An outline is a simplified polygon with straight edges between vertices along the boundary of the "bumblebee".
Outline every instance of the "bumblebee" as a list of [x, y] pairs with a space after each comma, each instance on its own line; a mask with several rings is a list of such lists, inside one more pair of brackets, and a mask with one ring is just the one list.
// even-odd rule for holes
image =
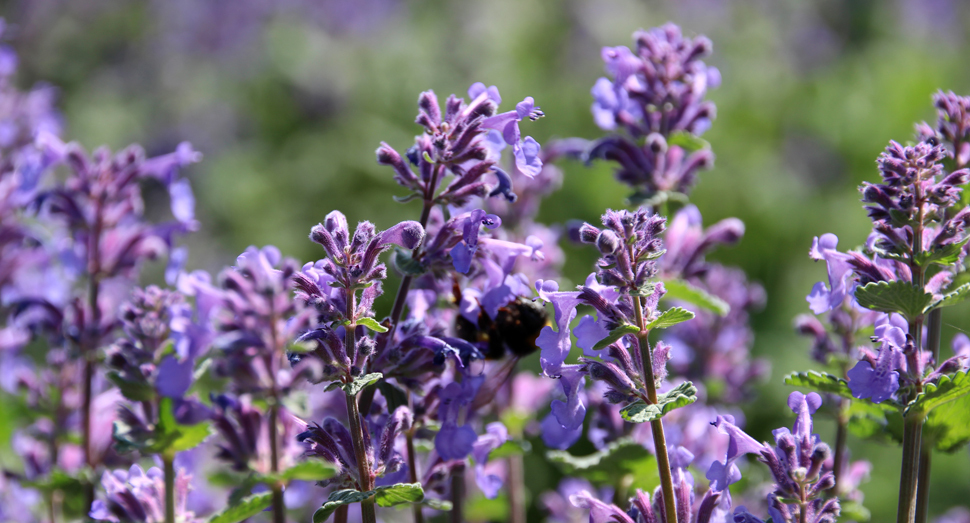
[[484, 348], [483, 353], [486, 360], [502, 360], [509, 352], [515, 359], [530, 355], [537, 350], [536, 341], [543, 327], [547, 325], [549, 317], [545, 309], [540, 305], [530, 300], [520, 297], [500, 308], [494, 320], [483, 311], [479, 313], [476, 324], [459, 315], [456, 321], [455, 329], [458, 337]]

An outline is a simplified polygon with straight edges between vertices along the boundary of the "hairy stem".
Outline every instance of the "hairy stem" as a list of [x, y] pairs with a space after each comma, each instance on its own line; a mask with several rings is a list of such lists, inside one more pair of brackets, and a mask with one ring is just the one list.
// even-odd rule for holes
[[[279, 438], [278, 433], [279, 419], [279, 404], [277, 400], [270, 406], [269, 427], [268, 426], [269, 434], [271, 454], [271, 470], [274, 475], [279, 473]], [[279, 481], [275, 481], [271, 487], [272, 493], [273, 519], [274, 523], [285, 523], [286, 520], [282, 486]]]
[[923, 425], [922, 419], [907, 418], [904, 425], [903, 446], [903, 452], [897, 513], [897, 523], [913, 523], [915, 519], [921, 434]]
[[347, 523], [348, 519], [349, 505], [341, 505], [335, 510], [333, 517], [333, 523]]
[[[916, 506], [916, 523], [925, 523], [928, 517], [931, 463], [932, 457], [932, 446], [925, 442], [921, 449], [921, 453], [919, 461], [918, 487]], [[942, 309], [938, 308], [931, 311], [928, 317], [928, 328], [926, 348], [931, 352], [934, 364], [938, 366], [942, 331]]]
[[165, 452], [162, 456], [164, 471], [165, 493], [165, 523], [175, 523], [175, 473], [174, 464], [175, 452]]
[[[651, 421], [651, 432], [653, 437], [665, 507], [665, 523], [677, 523], [677, 516], [672, 478], [662, 419]], [[652, 351], [648, 339], [649, 331], [646, 330], [641, 301], [640, 297], [633, 297], [636, 319], [640, 332], [637, 336], [637, 344], [640, 348], [647, 397], [651, 403], [657, 404], [657, 395], [655, 378], [652, 366]]]
[[[357, 462], [360, 481], [359, 489], [363, 492], [373, 490], [373, 479], [364, 443], [362, 421], [358, 406], [356, 395], [345, 392], [346, 401], [352, 439], [352, 444]], [[356, 325], [355, 321], [356, 295], [353, 287], [348, 286], [346, 294], [346, 318], [350, 323], [345, 326], [345, 350], [352, 363], [356, 361]], [[372, 498], [361, 502], [362, 522], [367, 523], [376, 523], [376, 510]]]

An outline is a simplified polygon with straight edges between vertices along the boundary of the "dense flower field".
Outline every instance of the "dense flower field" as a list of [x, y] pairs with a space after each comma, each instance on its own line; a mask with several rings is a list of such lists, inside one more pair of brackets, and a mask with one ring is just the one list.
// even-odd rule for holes
[[[542, 144], [524, 133], [544, 124], [540, 92], [512, 104], [484, 82], [443, 99], [431, 90], [419, 93], [414, 142], [376, 144], [376, 160], [400, 187], [392, 197], [415, 215], [381, 231], [368, 220], [352, 226], [340, 209], [305, 227], [321, 259], [302, 263], [269, 246], [252, 246], [216, 274], [188, 270], [184, 237], [206, 226], [196, 221], [191, 165], [205, 160], [188, 142], [152, 158], [139, 147], [87, 151], [63, 132], [62, 117], [51, 87], [17, 88], [17, 55], [7, 46], [0, 50], [0, 382], [29, 422], [15, 428], [12, 444], [17, 463], [2, 463], [0, 519], [10, 521], [214, 522], [495, 520], [525, 523], [531, 505], [553, 522], [695, 523], [868, 521], [870, 513], [860, 487], [871, 472], [898, 476], [897, 522], [928, 521], [932, 461], [949, 452], [965, 460], [970, 434], [970, 337], [942, 338], [943, 316], [970, 295], [965, 266], [969, 233], [970, 98], [940, 91], [931, 100], [939, 118], [890, 143], [877, 160], [879, 178], [858, 188], [873, 229], [864, 245], [839, 251], [837, 236], [820, 231], [808, 251], [823, 279], [806, 295], [806, 313], [794, 320], [816, 367], [769, 378], [767, 362], [752, 356], [751, 315], [766, 304], [766, 292], [740, 269], [706, 259], [713, 250], [740, 242], [746, 226], [733, 217], [708, 225], [689, 196], [716, 158], [703, 136], [717, 118], [706, 92], [722, 84], [719, 70], [703, 62], [714, 50], [711, 41], [670, 24], [633, 33], [633, 45], [602, 48], [606, 76], [591, 80], [591, 118], [604, 133], [597, 139], [562, 138]], [[598, 223], [541, 224], [539, 207], [553, 204], [569, 161], [612, 166], [618, 197]], [[747, 434], [741, 407], [757, 400], [754, 385], [767, 378], [789, 384], [790, 419], [763, 442]], [[570, 286], [562, 273], [566, 244], [583, 245], [598, 257], [582, 285]], [[537, 493], [526, 482], [526, 456], [539, 455], [563, 476], [557, 489]], [[853, 461], [850, 442], [898, 445], [896, 463]], [[148, 262], [165, 262], [164, 284], [140, 286]], [[967, 523], [970, 511], [954, 506], [938, 523]], [[149, 190], [167, 194], [167, 210], [145, 205]], [[814, 417], [834, 419], [834, 433], [813, 432]], [[401, 276], [398, 288], [384, 289], [390, 271]], [[540, 375], [522, 368], [537, 359]], [[578, 444], [593, 454], [573, 454]]]

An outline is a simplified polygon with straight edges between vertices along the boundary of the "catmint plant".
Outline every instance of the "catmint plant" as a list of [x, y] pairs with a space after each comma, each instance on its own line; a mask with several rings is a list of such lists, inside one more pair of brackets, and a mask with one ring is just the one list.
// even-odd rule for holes
[[[960, 302], [966, 291], [965, 286], [949, 289], [965, 258], [967, 208], [961, 202], [962, 187], [969, 180], [962, 151], [966, 101], [941, 93], [936, 96], [939, 118], [937, 130], [926, 124], [917, 125], [918, 143], [906, 146], [892, 141], [878, 160], [882, 183], [865, 183], [860, 190], [874, 229], [863, 250], [843, 253], [836, 250], [837, 238], [830, 234], [816, 239], [810, 252], [813, 258], [827, 261], [830, 284], [818, 283], [807, 298], [816, 314], [856, 303], [868, 309], [884, 313], [874, 321], [876, 349], [860, 348], [860, 360], [845, 372], [845, 377], [794, 375], [788, 381], [891, 407], [889, 413], [903, 417], [903, 455], [897, 521], [925, 521], [928, 501], [929, 455], [937, 425], [948, 423], [934, 409], [950, 401], [959, 401], [970, 391], [970, 382], [959, 355], [942, 361], [939, 348], [942, 308]], [[928, 438], [922, 440], [926, 425]], [[939, 399], [945, 389], [947, 399]], [[825, 343], [820, 333], [815, 338]], [[810, 331], [812, 324], [803, 322]]]
[[[720, 432], [729, 436], [730, 444], [725, 460], [713, 463], [707, 474], [714, 491], [721, 492], [740, 479], [740, 473], [734, 461], [743, 455], [751, 453], [757, 455], [759, 460], [767, 466], [774, 482], [774, 489], [767, 495], [768, 510], [772, 521], [790, 523], [834, 523], [841, 513], [838, 499], [826, 496], [825, 492], [833, 487], [835, 482], [832, 472], [824, 469], [831, 452], [829, 447], [816, 435], [812, 433], [812, 417], [821, 405], [823, 399], [816, 393], [803, 394], [799, 392], [792, 392], [788, 399], [788, 405], [797, 417], [792, 430], [781, 428], [773, 431], [775, 444], [759, 443], [736, 426], [731, 417], [718, 417], [714, 424]], [[734, 513], [734, 521], [754, 523], [763, 521], [752, 515], [743, 507], [738, 507]]]
[[712, 49], [711, 41], [702, 36], [693, 39], [684, 37], [679, 26], [667, 24], [662, 27], [638, 31], [633, 36], [635, 47], [604, 47], [601, 53], [607, 72], [613, 79], [599, 78], [590, 92], [595, 100], [591, 108], [598, 127], [608, 131], [619, 130], [625, 132], [596, 141], [588, 151], [588, 157], [606, 159], [619, 163], [615, 174], [618, 180], [634, 189], [631, 200], [663, 205], [668, 200], [682, 200], [696, 181], [698, 171], [713, 167], [714, 156], [699, 138], [710, 126], [715, 116], [715, 104], [704, 99], [708, 88], [718, 87], [721, 79], [719, 71], [701, 61]]

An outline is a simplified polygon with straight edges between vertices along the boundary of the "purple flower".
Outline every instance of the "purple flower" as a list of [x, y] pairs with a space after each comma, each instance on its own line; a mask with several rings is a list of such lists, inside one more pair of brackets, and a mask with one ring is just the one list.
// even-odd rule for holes
[[729, 415], [718, 416], [713, 424], [719, 432], [729, 436], [729, 444], [727, 454], [724, 462], [713, 462], [706, 474], [707, 479], [711, 481], [711, 489], [719, 492], [724, 490], [731, 484], [741, 480], [741, 474], [734, 462], [743, 455], [751, 453], [759, 454], [763, 448], [762, 444], [750, 437], [734, 423], [734, 417]]
[[519, 172], [530, 178], [535, 177], [540, 171], [542, 167], [542, 161], [539, 156], [540, 150], [539, 145], [530, 135], [523, 140], [517, 123], [525, 119], [536, 120], [545, 114], [535, 105], [533, 97], [526, 97], [523, 101], [518, 103], [515, 111], [510, 111], [487, 118], [482, 123], [482, 127], [495, 130], [501, 133], [505, 143], [512, 146], [515, 160], [515, 165]]
[[846, 297], [850, 295], [854, 288], [853, 273], [849, 255], [836, 251], [838, 239], [834, 234], [825, 234], [820, 238], [816, 237], [813, 241], [810, 256], [814, 261], [824, 260], [827, 264], [829, 287], [821, 282], [816, 283], [811, 292], [806, 298], [812, 310], [817, 315], [841, 306]]
[[900, 387], [900, 369], [903, 357], [902, 348], [906, 346], [906, 333], [898, 327], [887, 327], [879, 333], [881, 344], [878, 354], [874, 361], [859, 361], [847, 374], [849, 387], [855, 397], [861, 399], [870, 399], [877, 404], [891, 398]]
[[476, 483], [488, 499], [494, 499], [503, 485], [503, 481], [499, 476], [487, 473], [486, 468], [490, 453], [501, 446], [510, 439], [507, 428], [500, 422], [494, 422], [487, 425], [485, 434], [479, 436], [475, 443], [471, 454], [475, 462]]
[[[156, 467], [150, 468], [147, 472], [137, 465], [132, 465], [128, 472], [121, 470], [103, 472], [101, 483], [105, 493], [105, 499], [94, 500], [89, 515], [93, 520], [121, 523], [161, 523], [165, 522], [165, 482], [162, 471]], [[180, 468], [175, 479], [175, 520], [182, 522], [189, 523], [202, 522], [203, 518], [198, 518], [185, 507], [191, 479]]]

